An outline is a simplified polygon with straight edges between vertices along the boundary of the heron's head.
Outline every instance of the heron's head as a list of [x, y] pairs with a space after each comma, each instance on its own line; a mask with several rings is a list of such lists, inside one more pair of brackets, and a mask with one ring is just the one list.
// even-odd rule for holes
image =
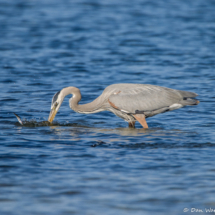
[[54, 120], [55, 116], [57, 113], [63, 101], [62, 94], [61, 96], [61, 91], [57, 92], [53, 97], [51, 106], [51, 110], [49, 116], [48, 121], [51, 122]]

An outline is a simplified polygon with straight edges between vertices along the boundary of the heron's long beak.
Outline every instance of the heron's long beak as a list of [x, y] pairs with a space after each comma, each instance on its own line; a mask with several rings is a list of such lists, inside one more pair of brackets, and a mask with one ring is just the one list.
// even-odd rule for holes
[[52, 108], [54, 109], [51, 109], [48, 120], [51, 124], [54, 119], [56, 114], [57, 113], [56, 108]]

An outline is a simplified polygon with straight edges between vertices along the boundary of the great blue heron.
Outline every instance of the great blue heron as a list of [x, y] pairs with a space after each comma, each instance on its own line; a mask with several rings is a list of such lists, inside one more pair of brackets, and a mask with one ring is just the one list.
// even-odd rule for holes
[[199, 101], [193, 98], [199, 95], [195, 93], [191, 92], [172, 89], [164, 87], [146, 84], [114, 84], [105, 88], [103, 92], [100, 96], [90, 103], [82, 105], [78, 104], [81, 99], [81, 94], [79, 89], [75, 87], [67, 87], [56, 93], [53, 97], [52, 101], [50, 114], [48, 120], [50, 122], [52, 122], [62, 103], [66, 95], [72, 94], [72, 98], [70, 98], [69, 102], [70, 108], [76, 112], [88, 114], [95, 113], [108, 110], [112, 112], [119, 117], [123, 119], [129, 123], [129, 127], [135, 127], [135, 122], [138, 121], [144, 128], [148, 128], [145, 118], [153, 116], [157, 114], [162, 113], [173, 110], [178, 109], [187, 105], [195, 105], [199, 104]]

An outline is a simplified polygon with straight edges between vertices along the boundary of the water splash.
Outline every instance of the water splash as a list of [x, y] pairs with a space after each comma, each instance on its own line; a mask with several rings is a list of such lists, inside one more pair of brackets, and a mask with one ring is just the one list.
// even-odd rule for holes
[[64, 123], [60, 123], [56, 121], [51, 123], [50, 122], [45, 120], [43, 121], [38, 121], [35, 119], [28, 120], [24, 118], [25, 119], [20, 119], [22, 118], [15, 113], [13, 113], [16, 117], [19, 123], [20, 124], [16, 123], [16, 124], [20, 126], [20, 125], [26, 127], [34, 127], [51, 126], [61, 126], [76, 127], [80, 127], [89, 128], [86, 126], [80, 125], [76, 123], [70, 123], [66, 122]]

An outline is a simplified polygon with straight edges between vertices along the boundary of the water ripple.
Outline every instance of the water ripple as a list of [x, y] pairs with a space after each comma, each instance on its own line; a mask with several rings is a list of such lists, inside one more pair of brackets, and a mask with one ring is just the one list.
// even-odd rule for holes
[[[215, 143], [214, 90], [215, 82], [214, 67], [215, 5], [213, 1], [151, 1], [147, 0], [123, 1], [103, 0], [99, 1], [91, 0], [58, 1], [54, 0], [40, 1], [12, 1], [0, 0], [0, 72], [1, 76], [0, 83], [1, 88], [0, 101], [0, 173], [0, 214], [38, 214], [42, 215], [75, 214], [184, 214], [183, 209], [199, 208], [203, 210], [210, 207], [214, 209], [214, 161]], [[47, 123], [52, 96], [64, 87], [71, 86], [80, 87], [83, 103], [90, 102], [103, 92], [104, 87], [114, 83], [144, 83], [197, 92], [201, 103], [196, 107], [189, 107], [156, 116], [148, 119], [149, 129], [145, 130], [137, 123], [137, 129], [127, 128], [127, 124], [109, 112], [103, 112], [91, 115], [78, 114], [70, 110], [67, 96], [53, 124]], [[22, 126], [13, 114], [14, 112], [21, 116]]]

